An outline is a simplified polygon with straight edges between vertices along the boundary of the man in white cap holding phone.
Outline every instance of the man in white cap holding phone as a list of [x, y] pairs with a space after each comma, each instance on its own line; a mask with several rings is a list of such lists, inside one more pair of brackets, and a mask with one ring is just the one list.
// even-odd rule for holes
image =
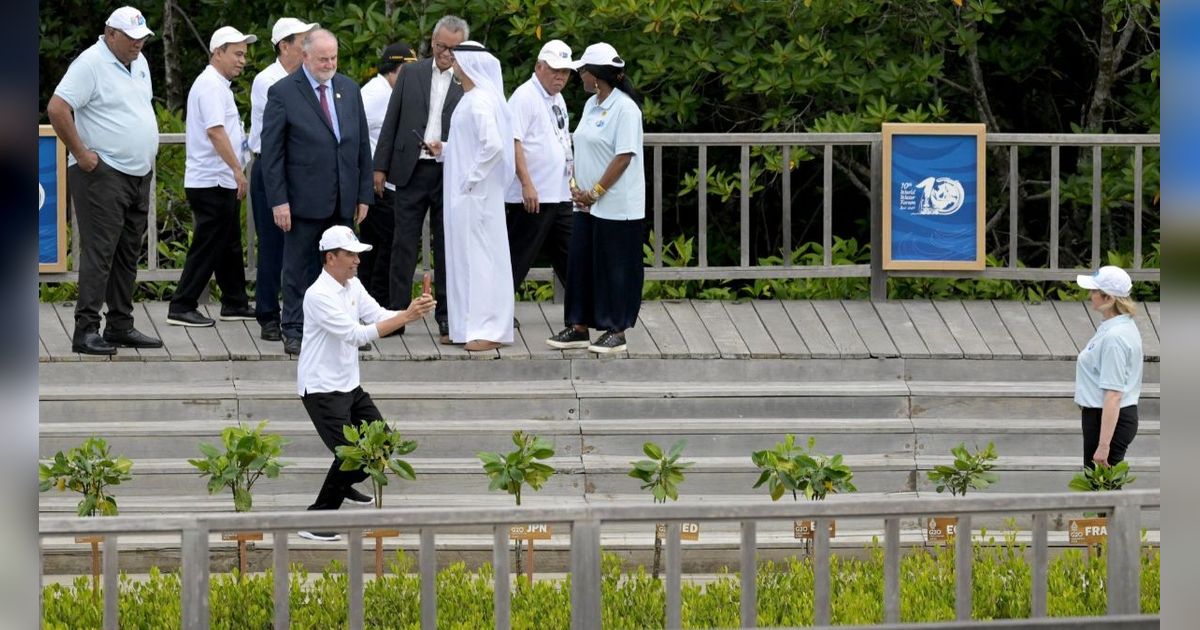
[[248, 145], [255, 158], [251, 170], [251, 202], [258, 245], [256, 252], [257, 263], [256, 278], [255, 315], [260, 327], [260, 338], [269, 341], [278, 341], [282, 339], [280, 327], [281, 314], [280, 297], [284, 233], [275, 223], [267, 200], [260, 156], [263, 115], [268, 99], [269, 88], [275, 83], [298, 69], [303, 61], [302, 39], [305, 34], [319, 27], [318, 23], [307, 23], [293, 17], [280, 17], [273, 26], [271, 40], [278, 58], [255, 76], [251, 91], [251, 109]]
[[186, 114], [186, 137], [185, 192], [194, 217], [193, 237], [177, 288], [168, 308], [167, 324], [195, 327], [213, 326], [214, 321], [197, 310], [198, 300], [214, 274], [221, 291], [221, 306], [219, 317], [223, 320], [248, 320], [254, 318], [254, 311], [249, 307], [244, 273], [239, 210], [249, 185], [243, 169], [245, 158], [243, 125], [230, 87], [232, 79], [241, 74], [245, 65], [248, 45], [258, 40], [254, 34], [244, 34], [231, 25], [216, 29], [210, 40], [210, 63], [197, 78], [189, 91]]
[[[350, 227], [337, 225], [324, 230], [318, 245], [322, 262], [322, 272], [304, 294], [303, 339], [297, 367], [298, 393], [322, 441], [335, 454], [337, 445], [349, 445], [343, 434], [343, 426], [382, 419], [382, 415], [360, 383], [358, 348], [423, 317], [434, 309], [435, 303], [431, 295], [425, 293], [413, 300], [405, 310], [393, 311], [382, 308], [356, 277], [360, 254], [371, 250], [373, 246], [360, 242]], [[362, 505], [374, 500], [351, 486], [367, 478], [366, 472], [340, 470], [341, 462], [336, 455], [319, 493], [309, 510], [337, 510], [346, 499]], [[335, 532], [300, 531], [299, 536], [312, 540], [335, 541], [341, 537]]]
[[559, 39], [546, 42], [539, 52], [531, 78], [514, 90], [508, 102], [512, 118], [515, 149], [515, 178], [507, 190], [505, 203], [514, 289], [520, 286], [540, 252], [546, 248], [559, 281], [565, 285], [568, 253], [573, 217], [569, 181], [573, 173], [573, 153], [568, 112], [562, 92], [574, 68], [571, 48]]
[[[75, 208], [80, 239], [79, 277], [72, 348], [74, 352], [98, 355], [116, 355], [118, 347], [158, 348], [163, 342], [134, 329], [133, 294], [139, 256], [147, 226], [149, 197], [159, 138], [156, 115], [153, 108], [151, 75], [142, 47], [153, 34], [140, 11], [127, 5], [114, 11], [106, 21], [103, 35], [72, 62], [46, 106], [52, 128], [69, 150], [67, 177]], [[103, 337], [100, 332], [101, 308], [107, 304]]]

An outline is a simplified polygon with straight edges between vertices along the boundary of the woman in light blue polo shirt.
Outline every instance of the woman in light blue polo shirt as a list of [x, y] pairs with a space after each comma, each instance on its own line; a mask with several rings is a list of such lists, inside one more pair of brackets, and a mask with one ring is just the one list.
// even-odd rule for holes
[[1136, 435], [1138, 423], [1138, 401], [1141, 389], [1143, 356], [1141, 334], [1132, 318], [1137, 309], [1130, 298], [1131, 280], [1128, 274], [1118, 266], [1104, 266], [1091, 275], [1078, 275], [1078, 286], [1088, 289], [1091, 308], [1100, 313], [1103, 319], [1095, 334], [1077, 358], [1075, 401], [1082, 409], [1083, 454], [1085, 467], [1091, 468], [1096, 464], [1115, 465], [1124, 459], [1126, 451]]
[[[599, 43], [589, 46], [575, 65], [586, 91], [595, 94], [586, 103], [574, 135], [574, 175], [570, 185], [575, 209], [569, 250], [564, 315], [566, 328], [546, 341], [554, 348], [586, 348], [601, 355], [626, 350], [625, 330], [635, 325], [640, 307], [643, 279], [643, 256], [645, 200], [641, 98], [624, 73], [625, 63], [610, 44]], [[604, 331], [596, 341], [590, 340], [589, 328]]]

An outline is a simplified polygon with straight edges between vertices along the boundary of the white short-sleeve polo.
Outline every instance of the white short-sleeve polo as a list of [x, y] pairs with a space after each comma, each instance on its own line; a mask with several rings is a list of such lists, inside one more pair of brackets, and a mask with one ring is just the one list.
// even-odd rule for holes
[[[152, 84], [147, 61], [142, 53], [126, 68], [109, 49], [101, 36], [96, 44], [83, 51], [69, 67], [54, 92], [72, 108], [76, 128], [84, 145], [97, 153], [102, 161], [120, 172], [133, 176], [144, 176], [152, 170], [158, 149], [159, 135], [152, 99]], [[68, 157], [68, 166], [77, 163], [74, 155]]]
[[[540, 203], [558, 203], [570, 201], [568, 162], [572, 155], [569, 117], [564, 99], [561, 94], [549, 95], [535, 75], [513, 91], [508, 103], [512, 118], [514, 139], [521, 142], [527, 171], [537, 193]], [[523, 198], [520, 179], [514, 178], [506, 193], [505, 202], [510, 203], [521, 203]]]
[[190, 188], [208, 188], [219, 187], [236, 190], [237, 186], [233, 171], [219, 154], [208, 134], [208, 130], [215, 127], [223, 127], [234, 153], [242, 165], [244, 133], [230, 86], [230, 81], [220, 74], [212, 65], [208, 65], [195, 80], [188, 95], [186, 114], [186, 156], [184, 186]]
[[1118, 315], [1105, 320], [1097, 327], [1097, 331], [1077, 358], [1075, 402], [1082, 407], [1099, 408], [1103, 406], [1104, 390], [1121, 391], [1120, 407], [1138, 404], [1142, 384], [1143, 362], [1142, 338], [1136, 324], [1129, 315]]

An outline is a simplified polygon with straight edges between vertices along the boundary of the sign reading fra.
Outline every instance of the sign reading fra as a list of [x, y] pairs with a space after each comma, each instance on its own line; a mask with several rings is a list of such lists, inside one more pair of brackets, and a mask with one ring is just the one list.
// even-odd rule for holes
[[1085, 518], [1083, 519], [1073, 519], [1069, 521], [1068, 532], [1068, 544], [1092, 545], [1105, 543], [1107, 537], [1107, 518]]

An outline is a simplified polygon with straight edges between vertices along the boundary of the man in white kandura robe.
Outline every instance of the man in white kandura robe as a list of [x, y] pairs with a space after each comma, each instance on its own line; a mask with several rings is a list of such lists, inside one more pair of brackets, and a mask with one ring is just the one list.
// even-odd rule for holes
[[466, 349], [474, 351], [490, 350], [513, 341], [514, 295], [504, 207], [505, 192], [515, 173], [511, 122], [504, 93], [499, 61], [480, 44], [468, 40], [455, 48], [455, 75], [463, 82], [464, 94], [452, 116], [448, 140], [442, 145], [440, 158], [444, 163], [444, 218], [449, 336], [453, 343], [467, 343]]

